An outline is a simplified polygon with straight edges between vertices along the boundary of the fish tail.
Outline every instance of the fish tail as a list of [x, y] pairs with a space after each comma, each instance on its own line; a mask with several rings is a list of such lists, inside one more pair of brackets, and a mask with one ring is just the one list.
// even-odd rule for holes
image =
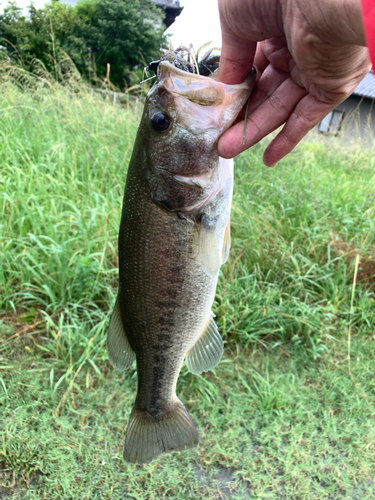
[[182, 402], [176, 398], [174, 408], [170, 411], [165, 412], [163, 416], [154, 419], [148, 412], [138, 409], [136, 403], [131, 414], [127, 430], [124, 448], [124, 461], [131, 463], [146, 464], [154, 460], [161, 454], [166, 452], [181, 451], [186, 449], [195, 447], [198, 443], [199, 439], [196, 428], [190, 416]]

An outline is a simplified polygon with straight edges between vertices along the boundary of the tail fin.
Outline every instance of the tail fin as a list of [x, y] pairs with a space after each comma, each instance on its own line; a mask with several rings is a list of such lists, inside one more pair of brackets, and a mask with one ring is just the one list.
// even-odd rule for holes
[[167, 412], [160, 419], [155, 419], [146, 412], [137, 409], [137, 403], [133, 409], [130, 418], [127, 430], [124, 449], [124, 461], [131, 463], [146, 464], [154, 460], [163, 453], [177, 451], [195, 447], [198, 443], [199, 439], [196, 428], [191, 418], [182, 402], [176, 398], [176, 403], [172, 412]]

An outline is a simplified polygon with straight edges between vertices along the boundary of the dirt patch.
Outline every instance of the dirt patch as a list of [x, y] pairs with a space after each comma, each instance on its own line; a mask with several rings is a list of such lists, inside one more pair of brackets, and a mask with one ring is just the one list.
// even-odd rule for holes
[[196, 477], [202, 485], [208, 486], [217, 490], [217, 499], [226, 500], [232, 498], [234, 493], [242, 489], [243, 498], [251, 498], [251, 488], [249, 482], [239, 476], [235, 476], [235, 469], [221, 467], [210, 472], [203, 469], [197, 465], [196, 468]]
[[9, 500], [10, 498], [14, 498], [14, 495], [18, 496], [18, 498], [23, 498], [27, 495], [27, 491], [36, 487], [40, 486], [41, 474], [33, 471], [30, 475], [22, 476], [20, 479], [16, 473], [16, 472], [9, 471], [1, 469], [2, 465], [0, 462], [0, 500]]
[[45, 321], [40, 310], [32, 307], [28, 309], [24, 308], [18, 308], [15, 312], [11, 311], [0, 313], [0, 323], [6, 326], [10, 331], [11, 329], [14, 337], [19, 337], [29, 332], [34, 330]]
[[13, 364], [16, 359], [22, 358], [25, 353], [25, 349], [32, 355], [35, 347], [34, 341], [40, 341], [40, 337], [45, 330], [45, 324], [46, 320], [42, 315], [40, 311], [18, 309], [16, 312], [7, 312], [0, 315], [0, 345], [4, 362], [0, 364], [7, 364], [5, 360]]
[[371, 288], [375, 288], [375, 245], [371, 245], [365, 249], [356, 247], [352, 242], [347, 242], [331, 233], [331, 240], [330, 244], [333, 250], [336, 255], [345, 258], [348, 264], [354, 266], [357, 256], [359, 256], [357, 282], [361, 283]]

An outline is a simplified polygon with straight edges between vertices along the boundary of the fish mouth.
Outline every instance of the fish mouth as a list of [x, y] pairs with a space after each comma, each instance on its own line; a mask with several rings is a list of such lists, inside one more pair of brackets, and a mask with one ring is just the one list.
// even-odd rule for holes
[[158, 74], [158, 78], [159, 82], [163, 82], [169, 91], [178, 96], [183, 97], [196, 104], [203, 106], [219, 106], [223, 104], [228, 104], [231, 99], [228, 99], [228, 87], [237, 92], [242, 90], [246, 91], [253, 88], [256, 78], [256, 70], [253, 68], [243, 83], [228, 86], [217, 81], [215, 77], [209, 77], [193, 73], [189, 73], [176, 67], [168, 61], [161, 61], [159, 65]]
[[171, 100], [165, 103], [175, 112], [175, 122], [188, 133], [199, 136], [210, 130], [212, 135], [219, 137], [234, 121], [251, 93], [255, 80], [255, 72], [250, 73], [244, 82], [233, 85], [229, 85], [218, 82], [215, 78], [189, 73], [178, 68], [166, 61], [161, 61], [158, 68], [158, 79], [148, 95], [149, 100], [152, 110], [153, 102], [157, 95], [165, 95]]
[[223, 103], [225, 96], [224, 89], [222, 85], [216, 83], [214, 79], [197, 74], [192, 74], [177, 68], [167, 61], [162, 61], [159, 66], [159, 80], [164, 81], [169, 91], [179, 97], [184, 97], [193, 103], [203, 106], [218, 106]]
[[154, 112], [162, 112], [169, 116], [172, 124], [165, 135], [157, 134], [158, 130], [152, 124], [145, 121], [145, 126], [150, 133], [150, 145], [155, 144], [155, 153], [149, 156], [149, 163], [147, 169], [147, 182], [152, 202], [165, 212], [170, 214], [199, 212], [224, 187], [226, 166], [218, 168], [217, 163], [220, 159], [216, 148], [219, 137], [235, 120], [249, 96], [255, 81], [255, 72], [251, 73], [242, 84], [230, 85], [218, 82], [215, 78], [185, 71], [175, 66], [170, 61], [162, 60], [157, 64], [157, 80], [147, 96], [147, 118], [152, 117]]

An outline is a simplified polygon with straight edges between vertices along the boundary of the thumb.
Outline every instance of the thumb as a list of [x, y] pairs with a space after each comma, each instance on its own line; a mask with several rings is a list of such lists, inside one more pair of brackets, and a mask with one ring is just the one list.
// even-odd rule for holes
[[248, 40], [242, 38], [229, 27], [225, 18], [225, 9], [220, 9], [221, 5], [225, 3], [219, 1], [220, 19], [222, 34], [222, 45], [218, 75], [217, 80], [223, 83], [230, 84], [235, 84], [242, 83], [252, 68], [257, 44]]

